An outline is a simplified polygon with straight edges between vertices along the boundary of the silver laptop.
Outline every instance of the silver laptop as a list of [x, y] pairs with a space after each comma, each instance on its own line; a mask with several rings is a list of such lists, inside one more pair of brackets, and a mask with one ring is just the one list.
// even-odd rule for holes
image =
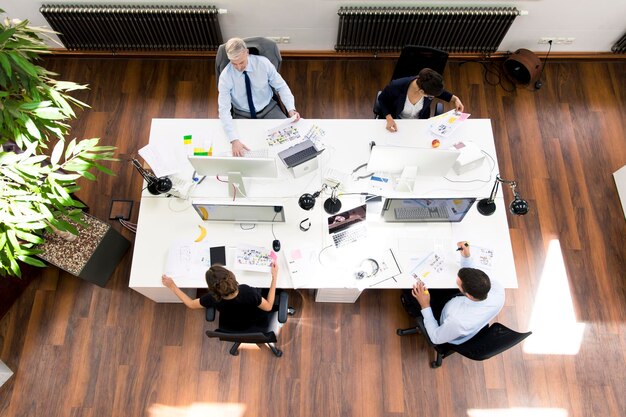
[[367, 238], [366, 221], [366, 204], [362, 205], [328, 217], [328, 231], [333, 240], [334, 245], [338, 248], [345, 245]]
[[287, 168], [292, 168], [314, 158], [325, 150], [318, 150], [315, 146], [315, 144], [310, 140], [306, 140], [278, 153], [279, 158], [283, 161]]

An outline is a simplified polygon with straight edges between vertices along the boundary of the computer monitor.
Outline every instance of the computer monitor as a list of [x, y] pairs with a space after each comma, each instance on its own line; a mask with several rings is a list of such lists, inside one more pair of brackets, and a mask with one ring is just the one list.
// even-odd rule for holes
[[192, 206], [202, 220], [209, 221], [240, 223], [262, 223], [285, 222], [285, 212], [283, 206], [279, 204], [260, 202], [228, 202], [202, 199], [192, 200]]
[[388, 198], [384, 201], [381, 215], [385, 221], [390, 222], [460, 222], [469, 211], [477, 198]]
[[453, 166], [460, 153], [458, 150], [451, 150], [397, 146], [382, 146], [378, 145], [372, 147], [371, 153], [367, 168], [369, 172], [381, 172], [393, 174], [399, 174], [405, 171], [411, 171], [414, 176], [445, 176]]
[[209, 176], [216, 175], [227, 175], [229, 183], [229, 196], [246, 196], [246, 193], [242, 177], [272, 178], [276, 178], [278, 174], [275, 158], [226, 157], [206, 156], [188, 156], [188, 160], [199, 175]]

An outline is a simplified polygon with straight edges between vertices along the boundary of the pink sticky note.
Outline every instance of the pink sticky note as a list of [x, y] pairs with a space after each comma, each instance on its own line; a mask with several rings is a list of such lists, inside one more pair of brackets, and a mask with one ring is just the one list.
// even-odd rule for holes
[[274, 261], [277, 261], [277, 255], [274, 251], [270, 251], [269, 257]]

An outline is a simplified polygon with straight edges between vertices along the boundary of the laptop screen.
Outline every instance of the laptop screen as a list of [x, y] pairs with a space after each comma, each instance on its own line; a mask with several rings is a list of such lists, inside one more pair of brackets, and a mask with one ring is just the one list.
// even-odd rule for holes
[[328, 226], [329, 234], [333, 234], [346, 229], [363, 221], [366, 219], [366, 204], [351, 209], [328, 217]]
[[460, 222], [469, 211], [476, 199], [477, 198], [387, 198], [384, 203], [382, 212], [383, 220], [390, 222]]

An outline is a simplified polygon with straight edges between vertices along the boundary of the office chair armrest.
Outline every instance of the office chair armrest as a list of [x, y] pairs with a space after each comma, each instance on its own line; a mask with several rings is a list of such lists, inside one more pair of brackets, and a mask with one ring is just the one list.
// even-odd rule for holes
[[216, 311], [214, 307], [211, 307], [206, 309], [206, 315], [205, 317], [207, 322], [213, 322], [215, 319]]
[[443, 103], [439, 102], [438, 101], [435, 105], [435, 109], [434, 116], [436, 116], [440, 115], [444, 113], [444, 107]]
[[279, 299], [278, 322], [280, 323], [284, 323], [287, 321], [288, 315], [288, 293], [285, 291], [281, 291], [279, 294]]
[[415, 318], [416, 322], [416, 326], [419, 330], [422, 335], [423, 335], [430, 346], [434, 347], [436, 346], [431, 340], [425, 327], [423, 318], [421, 315]]

